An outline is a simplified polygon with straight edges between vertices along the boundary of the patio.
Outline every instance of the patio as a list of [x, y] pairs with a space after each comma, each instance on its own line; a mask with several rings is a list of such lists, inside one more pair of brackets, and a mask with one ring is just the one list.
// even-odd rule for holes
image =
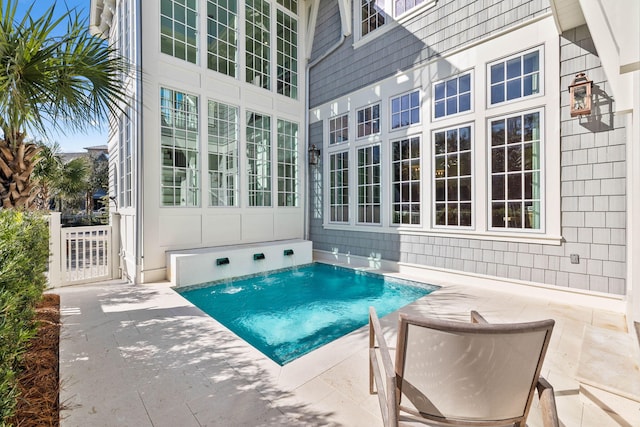
[[[66, 408], [62, 413], [62, 426], [300, 426], [379, 426], [381, 421], [377, 398], [368, 394], [368, 329], [364, 327], [281, 368], [172, 291], [169, 283], [136, 286], [117, 282], [55, 289], [61, 295], [62, 333], [60, 347], [61, 402]], [[580, 383], [577, 376], [590, 377], [589, 370], [605, 363], [608, 379], [633, 395], [638, 387], [637, 357], [632, 359], [632, 373], [614, 361], [616, 356], [632, 354], [633, 347], [622, 348], [608, 344], [607, 337], [624, 337], [616, 345], [626, 345], [625, 320], [622, 314], [575, 305], [565, 301], [541, 299], [471, 286], [435, 283], [444, 287], [402, 310], [451, 319], [467, 320], [470, 309], [476, 309], [492, 322], [555, 318], [556, 324], [542, 374], [554, 385], [560, 421], [564, 426], [640, 426], [640, 402], [626, 399]], [[584, 329], [587, 339], [597, 342], [600, 336], [605, 347], [610, 347], [611, 355], [582, 350]], [[394, 345], [397, 316], [393, 314], [382, 319], [390, 343]], [[542, 425], [538, 408], [533, 406], [528, 422], [530, 427]]]

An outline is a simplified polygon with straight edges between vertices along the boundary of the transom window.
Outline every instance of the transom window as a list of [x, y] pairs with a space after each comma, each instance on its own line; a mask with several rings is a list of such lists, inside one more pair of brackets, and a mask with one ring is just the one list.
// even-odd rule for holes
[[331, 222], [341, 222], [345, 223], [349, 221], [349, 173], [348, 169], [349, 165], [349, 153], [345, 151], [346, 152], [334, 153], [329, 156], [330, 164], [330, 219]]
[[357, 111], [357, 136], [361, 137], [380, 133], [380, 108], [379, 104], [366, 107]]
[[261, 0], [246, 0], [245, 7], [245, 22], [246, 40], [245, 44], [246, 52], [246, 82], [267, 89], [271, 89], [270, 76], [270, 66], [271, 62], [270, 55], [270, 5], [267, 1]]
[[357, 149], [358, 155], [358, 164], [357, 168], [358, 180], [358, 222], [370, 224], [380, 224], [380, 214], [381, 200], [380, 196], [381, 190], [381, 180], [380, 145], [374, 145]]
[[298, 36], [297, 31], [297, 20], [281, 10], [277, 10], [277, 93], [296, 99], [297, 99], [298, 76], [297, 43]]
[[208, 166], [210, 191], [209, 198], [209, 206], [237, 206], [238, 179], [239, 175], [238, 160], [239, 147], [238, 140], [238, 108], [230, 105], [213, 101], [208, 101]]
[[393, 224], [420, 224], [420, 137], [412, 137], [392, 142], [392, 189], [393, 193], [392, 208], [392, 220]]
[[542, 157], [541, 130], [541, 111], [534, 111], [493, 120], [490, 123], [491, 155], [491, 227], [502, 229], [526, 229], [539, 230], [541, 226], [541, 161]]
[[391, 99], [391, 128], [396, 129], [409, 126], [420, 122], [420, 100], [419, 91], [415, 91], [408, 94], [402, 95]]
[[446, 116], [452, 115], [471, 110], [471, 72], [442, 82], [434, 84], [434, 118], [438, 118]]
[[335, 144], [348, 141], [348, 131], [349, 117], [347, 113], [343, 115], [329, 119], [329, 144]]
[[207, 0], [207, 32], [208, 68], [232, 77], [237, 77], [238, 26], [237, 15], [237, 0]]
[[283, 120], [278, 120], [277, 125], [277, 134], [278, 184], [277, 188], [278, 206], [289, 206], [293, 207], [298, 206], [299, 200], [298, 140], [298, 124]]
[[268, 116], [251, 112], [247, 112], [246, 139], [247, 163], [249, 206], [271, 206], [271, 118]]
[[197, 11], [197, 0], [161, 0], [160, 22], [161, 30], [161, 52], [192, 63], [197, 63], [197, 40], [198, 36], [197, 27], [198, 16]]
[[199, 144], [198, 123], [198, 97], [169, 89], [161, 88], [161, 157], [162, 161], [161, 200], [162, 206], [199, 206], [199, 155], [198, 148]]
[[277, 0], [277, 3], [284, 7], [293, 13], [297, 13], [297, 4], [298, 6], [297, 0]]
[[541, 80], [540, 61], [540, 50], [533, 50], [520, 55], [516, 55], [496, 63], [490, 64], [490, 104], [492, 105], [520, 98], [534, 95], [541, 92], [540, 84]]
[[470, 126], [466, 126], [435, 132], [433, 137], [434, 169], [434, 183], [435, 191], [434, 226], [443, 226], [470, 227], [472, 223], [472, 139]]

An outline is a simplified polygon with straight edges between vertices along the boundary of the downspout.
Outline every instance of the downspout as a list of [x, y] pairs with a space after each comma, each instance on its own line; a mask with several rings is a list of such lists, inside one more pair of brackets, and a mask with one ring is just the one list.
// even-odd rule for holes
[[310, 231], [310, 221], [309, 217], [311, 212], [310, 206], [311, 202], [310, 196], [311, 192], [309, 156], [309, 111], [310, 107], [309, 102], [309, 79], [310, 69], [317, 65], [341, 47], [346, 39], [351, 33], [351, 27], [350, 10], [351, 2], [347, 0], [337, 0], [341, 18], [341, 33], [339, 39], [321, 55], [312, 61], [307, 60], [307, 64], [305, 68], [305, 126], [307, 137], [307, 146], [305, 151], [305, 155], [307, 171], [306, 187], [307, 203], [305, 204], [304, 227], [305, 231], [304, 239], [309, 241]]
[[142, 21], [141, 17], [142, 5], [142, 0], [137, 0], [136, 5], [136, 22], [137, 26], [136, 35], [136, 81], [136, 114], [138, 121], [136, 125], [137, 140], [136, 141], [136, 167], [137, 171], [135, 204], [136, 203], [135, 214], [136, 212], [135, 229], [135, 278], [134, 283], [138, 284], [142, 283], [143, 256], [143, 222], [144, 204], [142, 199], [143, 191], [144, 174], [143, 151], [143, 117], [142, 86], [141, 82], [142, 76]]

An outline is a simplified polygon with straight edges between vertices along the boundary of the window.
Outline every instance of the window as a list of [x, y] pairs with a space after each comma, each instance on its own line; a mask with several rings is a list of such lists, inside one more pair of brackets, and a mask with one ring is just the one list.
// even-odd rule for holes
[[384, 0], [361, 0], [361, 35], [362, 37], [379, 28], [385, 24]]
[[238, 165], [238, 130], [238, 108], [233, 106], [213, 101], [208, 101], [208, 154], [209, 196], [209, 206], [237, 206], [238, 178], [239, 174]]
[[199, 138], [198, 131], [198, 97], [169, 89], [161, 88], [161, 156], [162, 160], [161, 199], [162, 206], [199, 206], [199, 176], [198, 153]]
[[348, 125], [349, 121], [348, 113], [343, 115], [329, 119], [329, 143], [330, 145], [348, 141]]
[[512, 100], [537, 94], [541, 92], [540, 84], [541, 80], [540, 71], [540, 50], [533, 50], [521, 55], [514, 56], [502, 61], [490, 64], [490, 104], [492, 105]]
[[295, 14], [297, 13], [297, 0], [277, 0], [277, 3], [281, 5], [290, 11]]
[[393, 193], [392, 208], [392, 224], [420, 224], [420, 137], [412, 137], [392, 142], [392, 189]]
[[433, 137], [434, 147], [434, 185], [435, 213], [434, 226], [451, 226], [468, 227], [472, 226], [472, 152], [471, 127], [467, 126], [435, 132]]
[[161, 52], [192, 63], [197, 63], [197, 0], [161, 0]]
[[492, 120], [490, 124], [491, 156], [491, 227], [501, 229], [530, 229], [539, 230], [541, 226], [541, 161], [542, 157], [541, 134], [541, 112], [535, 111]]
[[278, 188], [278, 206], [286, 206], [297, 207], [299, 202], [298, 151], [298, 124], [283, 120], [278, 120], [277, 125], [277, 130]]
[[396, 129], [418, 123], [420, 122], [420, 102], [419, 91], [414, 91], [414, 92], [400, 96], [391, 99], [391, 128]]
[[380, 206], [381, 202], [380, 193], [381, 182], [380, 145], [358, 148], [358, 164], [357, 168], [358, 178], [358, 223], [380, 224]]
[[271, 206], [271, 125], [271, 117], [257, 113], [247, 112], [246, 136], [247, 140], [246, 144], [248, 169], [248, 176], [249, 206]]
[[343, 152], [330, 154], [330, 222], [341, 222], [345, 223], [349, 221], [349, 180], [348, 176], [349, 158], [348, 152]]
[[357, 111], [357, 136], [362, 137], [379, 133], [380, 131], [380, 120], [379, 115], [380, 111], [379, 104], [374, 105], [366, 107]]
[[297, 50], [298, 39], [297, 30], [297, 20], [280, 10], [277, 10], [277, 93], [293, 98], [297, 100], [298, 71]]
[[130, 106], [127, 110], [127, 115], [123, 114], [120, 118], [119, 129], [119, 148], [118, 152], [120, 161], [119, 188], [120, 191], [119, 196], [120, 207], [128, 207], [132, 206], [132, 136], [131, 121], [133, 112]]
[[208, 68], [226, 75], [233, 77], [237, 77], [237, 53], [238, 49], [237, 42], [238, 35], [237, 10], [237, 0], [207, 0], [207, 32]]
[[270, 5], [266, 0], [246, 0], [245, 9], [246, 19], [246, 23], [245, 27], [246, 35], [245, 47], [246, 51], [246, 82], [267, 89], [271, 89], [270, 78]]
[[465, 112], [471, 110], [471, 72], [439, 83], [434, 84], [434, 118], [438, 118]]

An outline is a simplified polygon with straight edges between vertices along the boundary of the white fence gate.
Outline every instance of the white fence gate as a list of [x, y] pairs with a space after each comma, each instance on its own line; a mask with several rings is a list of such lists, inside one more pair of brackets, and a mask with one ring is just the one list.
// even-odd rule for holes
[[61, 228], [60, 222], [60, 213], [52, 213], [50, 219], [50, 250], [49, 277], [50, 287], [96, 282], [119, 278], [120, 271], [119, 258], [119, 214], [112, 214], [110, 225]]

